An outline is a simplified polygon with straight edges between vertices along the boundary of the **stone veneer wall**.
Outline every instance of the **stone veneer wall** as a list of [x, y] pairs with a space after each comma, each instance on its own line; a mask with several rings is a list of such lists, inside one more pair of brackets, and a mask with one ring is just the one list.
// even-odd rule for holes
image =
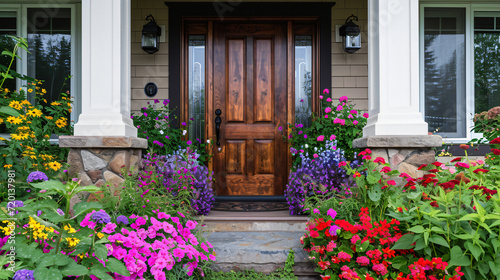
[[442, 137], [435, 135], [426, 135], [422, 136], [371, 136], [366, 138], [356, 139], [353, 143], [354, 148], [370, 148], [372, 152], [371, 156], [373, 160], [377, 157], [383, 157], [393, 170], [397, 169], [402, 173], [406, 173], [414, 178], [422, 177], [424, 173], [418, 170], [418, 167], [423, 164], [432, 164], [435, 160], [435, 152], [434, 148], [442, 146]]
[[[82, 136], [61, 136], [59, 140], [60, 147], [70, 147], [68, 159], [69, 171], [69, 176], [80, 178], [82, 186], [93, 185], [100, 187], [107, 183], [112, 193], [116, 194], [117, 189], [125, 181], [121, 174], [123, 168], [137, 170], [141, 167], [142, 149], [147, 148], [147, 140], [134, 137], [106, 137], [90, 136], [86, 137]], [[71, 204], [77, 203], [80, 198], [76, 198]]]

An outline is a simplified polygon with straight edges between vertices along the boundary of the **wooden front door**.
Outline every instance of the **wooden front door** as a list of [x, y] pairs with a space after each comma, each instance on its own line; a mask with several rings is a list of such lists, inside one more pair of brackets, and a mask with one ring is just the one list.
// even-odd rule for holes
[[[287, 106], [287, 54], [286, 25], [278, 23], [214, 23], [213, 67], [214, 95], [213, 110], [221, 109], [220, 146], [214, 144], [214, 169], [218, 195], [242, 195], [246, 196], [265, 195], [282, 195], [287, 179], [287, 143], [283, 140], [284, 132], [277, 130], [280, 125], [286, 132]], [[216, 112], [211, 112], [214, 121]]]

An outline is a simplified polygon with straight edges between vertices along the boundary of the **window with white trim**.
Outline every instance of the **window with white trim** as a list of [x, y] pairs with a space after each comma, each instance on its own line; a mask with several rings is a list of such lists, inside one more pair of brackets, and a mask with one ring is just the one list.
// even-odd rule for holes
[[[0, 53], [5, 50], [12, 51], [15, 42], [7, 35], [12, 35], [27, 38], [29, 54], [21, 49], [17, 55], [22, 59], [17, 59], [10, 68], [21, 74], [43, 81], [44, 96], [48, 104], [60, 98], [61, 93], [69, 92], [74, 102], [71, 120], [76, 122], [80, 111], [79, 99], [81, 95], [80, 82], [81, 78], [80, 63], [80, 4], [41, 5], [37, 4], [0, 4]], [[25, 86], [24, 80], [8, 80], [3, 87], [13, 91]], [[0, 64], [7, 66], [11, 59], [6, 56], [0, 56]], [[33, 102], [35, 98], [28, 92], [28, 99]]]
[[484, 111], [496, 106], [500, 106], [500, 4], [447, 4], [421, 4], [420, 15], [420, 72], [421, 110], [429, 127], [429, 131], [442, 136], [447, 142], [455, 142], [466, 141], [477, 136], [472, 130], [474, 114]]

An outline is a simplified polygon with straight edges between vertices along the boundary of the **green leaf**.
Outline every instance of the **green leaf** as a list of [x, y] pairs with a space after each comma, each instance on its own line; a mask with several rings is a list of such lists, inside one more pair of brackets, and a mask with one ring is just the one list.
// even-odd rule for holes
[[367, 176], [366, 178], [368, 183], [372, 185], [378, 183], [381, 179], [381, 174], [378, 172], [370, 172]]
[[451, 250], [451, 258], [449, 263], [449, 267], [452, 266], [469, 266], [471, 263], [469, 258], [463, 253], [462, 249], [458, 246], [454, 246]]
[[430, 232], [426, 231], [424, 233], [424, 239], [425, 245], [428, 245], [429, 233]]
[[456, 235], [455, 235], [457, 238], [465, 240], [470, 240], [475, 238], [471, 235], [467, 233], [464, 234]]
[[72, 254], [73, 256], [76, 255], [86, 252], [89, 250], [92, 244], [92, 240], [91, 237], [88, 237], [83, 239], [76, 245], [75, 250]]
[[4, 107], [0, 107], [0, 114], [4, 114], [17, 117], [18, 116], [21, 114], [16, 110], [13, 108], [6, 106], [2, 106]]
[[59, 269], [64, 276], [69, 276], [71, 275], [76, 276], [80, 276], [87, 275], [89, 271], [87, 268], [74, 262], [70, 262], [69, 264]]
[[369, 190], [368, 191], [368, 195], [371, 201], [376, 202], [380, 200], [382, 195], [382, 193], [377, 191]]
[[464, 270], [464, 274], [466, 279], [469, 280], [474, 280], [476, 279], [476, 275], [474, 271], [469, 267], [465, 267]]
[[473, 242], [467, 241], [465, 244], [465, 246], [472, 254], [476, 260], [477, 261], [479, 261], [480, 257], [483, 252], [483, 250], [478, 245], [471, 243]]
[[392, 268], [393, 267], [398, 270], [403, 270], [401, 269], [407, 265], [407, 259], [405, 257], [401, 256], [397, 256], [391, 260], [392, 264]]
[[417, 251], [419, 251], [425, 248], [426, 247], [427, 247], [424, 241], [425, 240], [421, 238], [417, 240], [415, 246], [414, 250]]
[[123, 262], [120, 261], [114, 258], [110, 258], [106, 263], [106, 267], [112, 272], [114, 272], [124, 276], [130, 276], [130, 274]]
[[34, 271], [34, 278], [37, 279], [56, 280], [62, 280], [62, 275], [58, 268], [54, 267], [48, 268], [40, 266], [37, 266], [35, 270]]
[[46, 221], [35, 215], [31, 216], [29, 217], [31, 217], [36, 221], [41, 224], [47, 227], [51, 227], [59, 231], [60, 231], [60, 228], [56, 225], [52, 223]]
[[[443, 234], [447, 234], [446, 233], [442, 228], [436, 227], [432, 227], [431, 229], [431, 233], [432, 232]], [[436, 216], [438, 216], [437, 214]]]
[[422, 233], [426, 230], [423, 228], [424, 227], [419, 225], [417, 226], [412, 227], [409, 229], [407, 230], [415, 233]]
[[108, 251], [105, 245], [101, 244], [96, 244], [94, 248], [96, 257], [101, 260], [105, 261], [107, 258], [107, 251]]
[[1, 55], [4, 55], [12, 57], [15, 55], [13, 53], [7, 50], [3, 50], [5, 51], [2, 51]]
[[449, 248], [449, 244], [448, 243], [442, 236], [434, 234], [429, 239], [429, 241], [435, 244], [436, 244]]
[[102, 190], [102, 189], [94, 185], [89, 185], [91, 186], [82, 186], [78, 187], [74, 190], [73, 194], [76, 194], [83, 191], [88, 192], [92, 192], [90, 193], [96, 192]]
[[480, 219], [478, 214], [474, 213], [472, 214], [468, 214], [459, 219], [459, 221], [474, 221], [478, 223], [480, 222]]
[[107, 272], [105, 268], [101, 266], [93, 265], [95, 266], [91, 267], [90, 272], [89, 274], [98, 277], [99, 279], [108, 280], [113, 280], [113, 277], [106, 273]]
[[73, 209], [75, 214], [73, 217], [76, 217], [84, 213], [85, 213], [89, 212], [93, 210], [97, 210], [102, 209], [102, 205], [100, 203], [96, 202], [81, 202], [76, 204], [75, 204]]
[[413, 248], [414, 247], [410, 244], [413, 244], [414, 240], [413, 242], [414, 235], [412, 234], [405, 234], [395, 243], [391, 249], [394, 250], [408, 250]]
[[48, 180], [50, 181], [46, 181], [37, 183], [31, 183], [32, 186], [36, 188], [44, 190], [51, 191], [53, 190], [65, 195], [66, 193], [66, 189], [65, 185], [61, 182], [57, 180]]
[[56, 256], [55, 254], [55, 265], [59, 266], [63, 266], [68, 264], [70, 261], [74, 261], [71, 259], [66, 255], [61, 254], [57, 254]]

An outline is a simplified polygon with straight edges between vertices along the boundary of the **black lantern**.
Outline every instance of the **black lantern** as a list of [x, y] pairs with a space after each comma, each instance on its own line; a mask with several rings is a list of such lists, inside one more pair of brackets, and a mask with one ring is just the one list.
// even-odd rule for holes
[[159, 49], [159, 45], [161, 33], [161, 28], [157, 25], [155, 20], [153, 16], [151, 14], [146, 17], [146, 20], [149, 20], [149, 22], [143, 26], [142, 35], [142, 49], [146, 52], [150, 54], [152, 54], [158, 51]]
[[353, 20], [358, 21], [358, 17], [352, 15], [347, 18], [345, 23], [339, 30], [340, 35], [342, 36], [343, 44], [344, 51], [348, 53], [353, 53], [357, 51], [361, 48], [361, 37], [360, 30], [359, 26], [354, 23], [353, 24]]

